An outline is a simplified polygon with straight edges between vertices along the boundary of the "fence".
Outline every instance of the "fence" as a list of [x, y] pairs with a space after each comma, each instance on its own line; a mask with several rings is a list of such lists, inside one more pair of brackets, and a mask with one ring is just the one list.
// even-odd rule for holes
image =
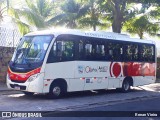
[[15, 47], [17, 47], [18, 44], [21, 37], [21, 36], [18, 30], [16, 29], [9, 29], [2, 27], [0, 27], [0, 82], [5, 82], [6, 75], [7, 71], [7, 67], [8, 61], [10, 61], [11, 58], [14, 51]]
[[0, 61], [2, 65], [4, 64], [5, 66], [5, 61], [6, 55], [11, 54], [13, 54], [14, 50], [15, 47], [17, 46], [21, 36], [18, 30], [16, 29], [9, 29], [2, 27], [0, 27]]
[[9, 29], [2, 27], [0, 27], [0, 46], [7, 47], [13, 47], [13, 48], [17, 46], [18, 43], [21, 36], [18, 30], [16, 29]]

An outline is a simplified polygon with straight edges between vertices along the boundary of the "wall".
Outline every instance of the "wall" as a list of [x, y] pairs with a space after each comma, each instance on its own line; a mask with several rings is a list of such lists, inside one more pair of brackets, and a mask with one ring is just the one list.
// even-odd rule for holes
[[8, 63], [10, 60], [13, 54], [14, 48], [10, 47], [4, 47], [0, 46], [0, 82], [5, 82], [6, 81], [6, 77], [8, 65]]

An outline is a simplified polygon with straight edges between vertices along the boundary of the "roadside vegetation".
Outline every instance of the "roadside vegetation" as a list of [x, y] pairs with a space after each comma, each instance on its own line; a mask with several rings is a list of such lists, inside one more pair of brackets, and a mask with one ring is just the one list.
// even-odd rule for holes
[[[102, 30], [106, 31], [112, 28], [112, 31], [118, 33], [124, 32], [128, 32], [131, 34], [138, 35], [142, 39], [146, 33], [150, 35], [157, 36], [160, 28], [159, 24], [160, 14], [160, 0], [17, 0], [16, 5], [13, 0], [1, 0], [0, 5], [0, 20], [1, 22], [6, 14], [11, 17], [13, 22], [18, 26], [20, 32], [23, 35], [31, 31], [38, 30], [55, 27], [64, 27], [72, 29], [87, 29], [96, 31], [97, 30]], [[19, 2], [19, 7], [18, 5]]]

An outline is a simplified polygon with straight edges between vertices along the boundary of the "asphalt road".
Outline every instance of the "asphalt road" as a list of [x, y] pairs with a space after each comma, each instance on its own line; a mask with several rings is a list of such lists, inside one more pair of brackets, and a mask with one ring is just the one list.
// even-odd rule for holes
[[[101, 91], [95, 92], [81, 92], [71, 93], [61, 99], [58, 99], [50, 100], [45, 97], [45, 95], [38, 95], [38, 94], [31, 97], [28, 97], [23, 94], [14, 92], [1, 92], [0, 95], [0, 111], [8, 111], [12, 112], [16, 111], [23, 112], [33, 112], [37, 111], [40, 112], [44, 110], [45, 114], [41, 114], [47, 117], [39, 118], [37, 119], [48, 120], [53, 119], [46, 116], [55, 116], [59, 115], [58, 116], [60, 117], [54, 117], [54, 119], [67, 120], [71, 120], [75, 119], [78, 120], [80, 119], [95, 120], [99, 119], [106, 120], [106, 116], [110, 116], [109, 118], [107, 117], [107, 119], [115, 119], [119, 120], [121, 116], [126, 116], [131, 113], [127, 112], [128, 111], [132, 111], [131, 115], [132, 116], [128, 118], [126, 117], [120, 119], [133, 120], [137, 119], [140, 120], [159, 120], [160, 118], [152, 117], [137, 117], [132, 118], [135, 114], [135, 112], [140, 113], [137, 111], [146, 111], [150, 113], [154, 112], [155, 111], [160, 111], [160, 103], [159, 105], [160, 97], [160, 84], [153, 84], [148, 86], [144, 86], [140, 88], [133, 88], [131, 92], [127, 93], [122, 93], [118, 91], [114, 90]], [[31, 118], [11, 118], [14, 119], [30, 120]], [[110, 113], [105, 111], [115, 111]], [[119, 111], [124, 111], [126, 112], [121, 112], [121, 115], [119, 113]], [[116, 118], [112, 117], [114, 116], [118, 116]], [[33, 119], [31, 120], [35, 120], [35, 118], [32, 118]], [[53, 112], [48, 112], [48, 111], [52, 111]], [[7, 120], [10, 119], [10, 118], [7, 118]], [[65, 111], [65, 114], [64, 112], [61, 111]]]
[[122, 103], [120, 103], [113, 105], [104, 106], [92, 108], [86, 109], [83, 110], [86, 111], [160, 111], [160, 97], [156, 97], [152, 98], [152, 97], [150, 98], [137, 100], [129, 101]]
[[[148, 116], [151, 112], [153, 114], [151, 115], [156, 115], [160, 116], [160, 107], [159, 100], [160, 102], [160, 97], [152, 97], [154, 98], [149, 98], [138, 100], [133, 100], [121, 102], [110, 105], [104, 105], [97, 107], [90, 108], [80, 109], [77, 111], [69, 111], [69, 114], [63, 114], [67, 111], [63, 112], [59, 112], [55, 113], [55, 112], [46, 113], [45, 116], [47, 117], [37, 118], [38, 119], [32, 118], [21, 118], [21, 120], [54, 120], [52, 119], [59, 120], [159, 120], [160, 118], [156, 117]], [[135, 116], [134, 118], [133, 116], [127, 117], [123, 117], [126, 115], [130, 112], [138, 115], [140, 117]], [[51, 119], [51, 116], [55, 116], [56, 114], [60, 116], [58, 117], [52, 117]], [[106, 115], [110, 115], [110, 117], [105, 117], [105, 114]], [[145, 114], [146, 114], [147, 117], [141, 116]], [[87, 113], [88, 115], [88, 117], [84, 117]], [[117, 117], [114, 117], [114, 115], [117, 115]], [[117, 113], [118, 110], [120, 114]], [[69, 115], [70, 117], [67, 116]], [[79, 117], [74, 117], [77, 116]], [[97, 115], [96, 113], [97, 111]], [[122, 113], [122, 117], [121, 115]], [[102, 116], [100, 116], [101, 114]], [[102, 117], [103, 115], [104, 117]], [[14, 119], [16, 119], [15, 117]], [[96, 116], [98, 117], [95, 117]]]

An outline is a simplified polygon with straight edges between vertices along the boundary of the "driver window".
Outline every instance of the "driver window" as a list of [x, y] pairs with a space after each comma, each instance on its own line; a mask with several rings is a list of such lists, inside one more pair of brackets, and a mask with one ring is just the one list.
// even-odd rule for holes
[[65, 40], [65, 37], [63, 40], [63, 37], [61, 41], [61, 39], [59, 40], [58, 38], [57, 42], [56, 40], [52, 47], [50, 51], [49, 58], [48, 56], [48, 61], [47, 61], [48, 63], [57, 62], [70, 61], [74, 60], [75, 56], [74, 58], [74, 45], [75, 45], [74, 41], [73, 41], [69, 39]]

